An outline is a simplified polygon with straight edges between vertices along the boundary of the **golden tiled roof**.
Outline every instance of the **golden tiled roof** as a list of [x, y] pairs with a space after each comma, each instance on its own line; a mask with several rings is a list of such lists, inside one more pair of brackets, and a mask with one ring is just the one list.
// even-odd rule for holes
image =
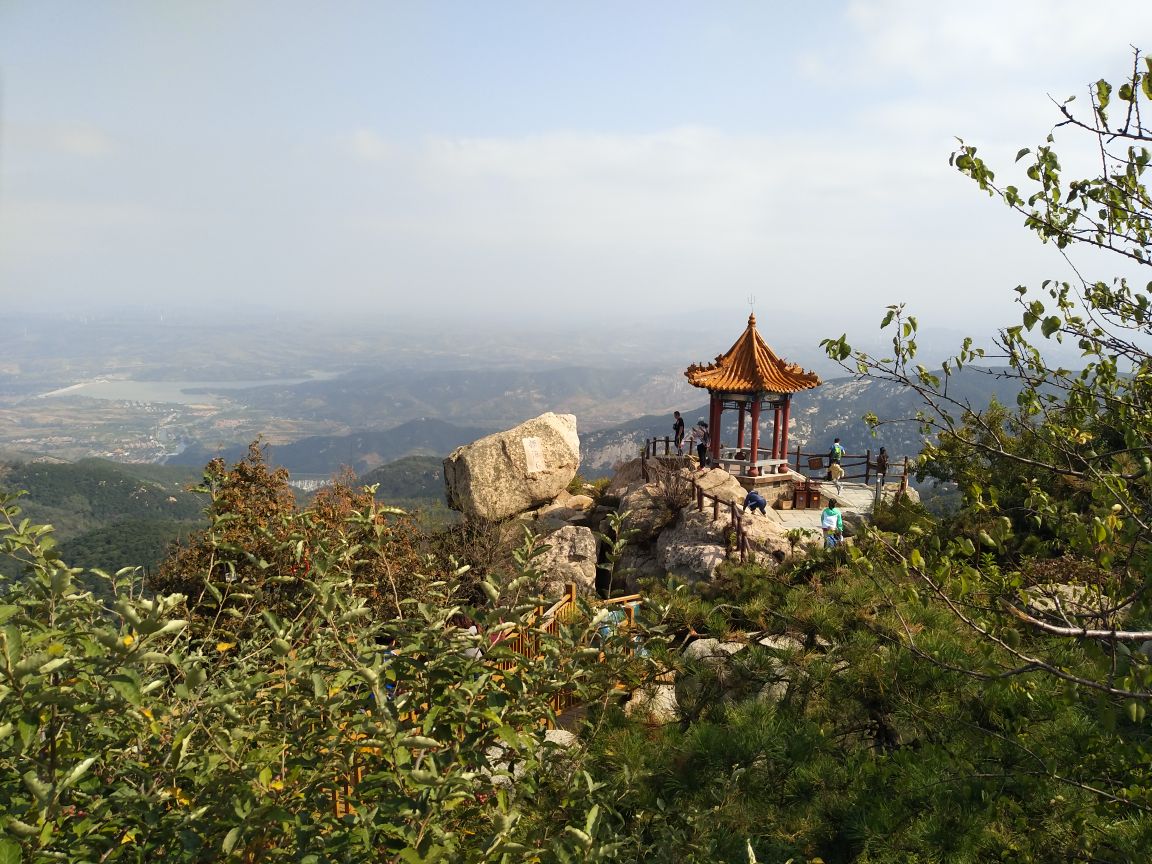
[[745, 393], [764, 392], [793, 393], [819, 386], [822, 382], [817, 375], [795, 364], [786, 362], [775, 355], [759, 334], [755, 325], [755, 316], [750, 314], [746, 330], [726, 354], [718, 356], [714, 362], [708, 365], [694, 364], [684, 372], [691, 385], [712, 391]]

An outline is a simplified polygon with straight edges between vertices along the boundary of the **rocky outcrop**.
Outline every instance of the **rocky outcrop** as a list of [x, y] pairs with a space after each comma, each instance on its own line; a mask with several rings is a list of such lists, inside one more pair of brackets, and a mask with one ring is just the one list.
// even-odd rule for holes
[[735, 477], [723, 469], [714, 468], [694, 476], [695, 482], [705, 493], [716, 497], [724, 504], [731, 503], [741, 506], [747, 493]]
[[667, 572], [660, 562], [655, 552], [633, 546], [627, 546], [623, 551], [616, 565], [613, 575], [613, 588], [619, 587], [618, 583], [622, 581], [629, 594], [639, 592], [641, 581], [647, 579], [661, 579]]
[[671, 684], [650, 684], [635, 691], [624, 707], [625, 716], [641, 718], [649, 723], [662, 725], [678, 721], [680, 714], [675, 687]]
[[702, 511], [688, 510], [675, 525], [661, 532], [656, 542], [657, 559], [665, 570], [683, 580], [692, 582], [712, 579], [717, 568], [726, 560], [727, 548], [726, 532], [729, 523], [725, 517], [714, 523], [710, 507]]
[[551, 501], [565, 489], [574, 476], [579, 465], [579, 442], [574, 415], [559, 415], [549, 412], [509, 430], [491, 435], [455, 450], [443, 463], [447, 502], [449, 506], [470, 516], [493, 520], [504, 519]]
[[[761, 563], [771, 563], [777, 560], [782, 560], [790, 553], [791, 547], [786, 537], [786, 528], [774, 519], [749, 511], [743, 515], [742, 522], [752, 555]], [[813, 531], [811, 537], [814, 543], [819, 537], [818, 532]]]
[[647, 543], [655, 539], [667, 525], [676, 519], [680, 508], [669, 503], [661, 494], [656, 484], [651, 483], [634, 488], [622, 498], [620, 504], [620, 511], [627, 514], [624, 527], [630, 532], [631, 543]]
[[548, 597], [559, 596], [568, 583], [575, 583], [578, 594], [595, 595], [597, 540], [591, 528], [567, 525], [545, 537], [542, 541], [550, 547], [532, 562], [542, 572], [541, 592]]
[[620, 465], [615, 471], [607, 489], [607, 494], [616, 497], [622, 497], [639, 485], [643, 485], [643, 460], [639, 458], [634, 458]]
[[568, 523], [586, 518], [595, 505], [594, 501], [590, 496], [582, 494], [573, 495], [563, 489], [556, 498], [536, 511], [536, 518]]

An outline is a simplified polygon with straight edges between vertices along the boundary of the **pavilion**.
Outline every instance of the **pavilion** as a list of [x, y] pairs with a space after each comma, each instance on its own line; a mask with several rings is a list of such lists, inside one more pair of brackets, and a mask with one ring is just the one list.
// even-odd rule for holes
[[[757, 485], [757, 479], [788, 472], [787, 449], [791, 398], [793, 394], [819, 386], [822, 382], [816, 374], [779, 358], [757, 332], [755, 315], [751, 314], [745, 331], [727, 352], [708, 365], [693, 364], [684, 372], [690, 384], [708, 390], [710, 396], [709, 415], [710, 444], [709, 453], [713, 465], [735, 470], [745, 487]], [[736, 447], [723, 447], [721, 429], [723, 411], [733, 409], [738, 412]], [[771, 449], [761, 449], [760, 424], [762, 412], [770, 408], [773, 414]], [[745, 449], [746, 427], [750, 424], [750, 441]]]

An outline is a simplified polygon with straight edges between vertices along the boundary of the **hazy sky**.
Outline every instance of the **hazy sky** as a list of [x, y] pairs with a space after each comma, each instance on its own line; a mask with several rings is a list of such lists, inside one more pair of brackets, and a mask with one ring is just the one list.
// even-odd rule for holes
[[831, 331], [875, 324], [885, 303], [908, 300], [926, 319], [961, 328], [1008, 318], [1012, 286], [1062, 274], [1060, 259], [947, 165], [957, 135], [979, 146], [1007, 177], [1017, 148], [1040, 142], [1058, 117], [1047, 97], [1086, 96], [1086, 82], [1127, 72], [1133, 44], [1152, 49], [1152, 2], [859, 0], [855, 2], [543, 2], [327, 2], [167, 0], [0, 0], [0, 299], [31, 298], [46, 308], [121, 301], [220, 308], [264, 304], [363, 319], [414, 310], [455, 319], [535, 319], [555, 328], [585, 320], [659, 320], [669, 312], [731, 316], [736, 337], [752, 293], [762, 322], [791, 315], [829, 319]]

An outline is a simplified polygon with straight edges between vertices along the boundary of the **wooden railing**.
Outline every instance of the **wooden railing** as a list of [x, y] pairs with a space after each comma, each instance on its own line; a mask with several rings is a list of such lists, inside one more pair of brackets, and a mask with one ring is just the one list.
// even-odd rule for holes
[[[810, 479], [822, 479], [829, 468], [828, 450], [817, 453], [802, 452], [799, 445], [783, 464], [792, 470]], [[844, 480], [861, 480], [867, 485], [876, 478], [874, 454], [870, 448], [861, 454], [844, 454], [840, 462], [845, 471]], [[662, 457], [687, 459], [692, 454], [686, 449], [684, 457], [678, 457], [673, 453], [674, 439], [668, 436], [645, 439], [642, 457], [645, 479], [648, 480], [647, 461]], [[900, 478], [901, 488], [906, 488], [910, 471], [910, 458], [890, 458], [887, 476]], [[757, 463], [763, 468], [762, 473], [767, 473], [782, 463], [767, 458], [760, 458]], [[749, 464], [750, 460], [721, 457], [721, 462], [725, 468]], [[722, 446], [721, 451], [737, 452], [737, 448]], [[771, 453], [761, 449], [760, 453]]]
[[[719, 520], [721, 509], [726, 509], [729, 516], [730, 528], [735, 532], [736, 548], [742, 563], [746, 561], [749, 547], [749, 541], [743, 523], [741, 510], [734, 502], [724, 501], [713, 494], [704, 490], [694, 477], [684, 477], [684, 481], [691, 484], [697, 511], [703, 512], [706, 501], [711, 504], [713, 521]], [[646, 441], [645, 449], [641, 463], [642, 477], [646, 482], [651, 479], [649, 461], [657, 457], [653, 456], [661, 439], [654, 438]], [[670, 439], [665, 438], [665, 443]]]
[[[540, 643], [545, 634], [555, 636], [559, 634], [561, 627], [577, 620], [581, 616], [575, 584], [569, 582], [562, 597], [546, 609], [539, 607], [529, 618], [524, 627], [515, 630], [499, 641], [516, 654], [533, 659], [541, 656]], [[600, 608], [622, 606], [625, 614], [624, 627], [631, 630], [635, 622], [635, 610], [642, 602], [642, 596], [637, 593], [595, 602]], [[551, 707], [557, 714], [575, 705], [573, 700], [561, 693], [553, 695]], [[514, 657], [496, 661], [497, 668], [509, 670], [517, 668], [518, 662]]]
[[[876, 476], [875, 459], [870, 448], [863, 454], [844, 454], [841, 460], [841, 464], [845, 471], [842, 480], [862, 480], [865, 485], [869, 485]], [[798, 446], [794, 454], [791, 469], [811, 479], [824, 479], [830, 465], [827, 451], [819, 453], [804, 453]], [[890, 458], [886, 477], [899, 476], [902, 489], [906, 489], [910, 470], [910, 458]]]
[[[761, 476], [779, 472], [787, 466], [789, 460], [773, 458], [772, 451], [764, 448], [757, 448], [755, 461], [751, 457], [751, 447], [726, 446], [721, 446], [719, 454], [714, 460], [713, 467], [722, 467], [727, 470], [736, 469], [737, 473], [747, 476]], [[663, 458], [674, 459], [685, 459], [696, 454], [694, 450], [687, 448], [683, 456], [673, 453], [674, 441], [670, 436], [646, 439], [643, 455], [644, 460]], [[752, 474], [753, 467], [756, 473]]]

